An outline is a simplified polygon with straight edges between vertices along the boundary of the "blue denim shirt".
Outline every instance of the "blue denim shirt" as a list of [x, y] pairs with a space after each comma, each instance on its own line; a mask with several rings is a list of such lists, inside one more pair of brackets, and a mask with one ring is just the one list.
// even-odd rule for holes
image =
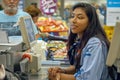
[[[90, 38], [86, 45], [83, 49], [81, 53], [80, 66], [77, 70], [75, 74], [74, 75], [76, 79], [77, 80], [110, 80], [108, 74], [108, 70], [106, 65], [107, 51], [108, 51], [106, 45], [97, 38], [95, 37], [91, 37], [93, 38]], [[75, 61], [72, 63], [75, 64]], [[75, 54], [76, 56], [76, 53]]]

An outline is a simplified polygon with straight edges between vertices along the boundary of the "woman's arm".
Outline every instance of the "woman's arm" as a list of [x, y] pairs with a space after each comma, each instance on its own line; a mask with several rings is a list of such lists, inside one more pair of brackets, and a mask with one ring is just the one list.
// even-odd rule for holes
[[48, 69], [48, 73], [53, 76], [57, 76], [55, 75], [58, 73], [70, 74], [74, 74], [75, 72], [75, 67], [73, 66], [71, 66], [65, 69], [63, 69], [59, 67], [53, 67]]
[[75, 75], [70, 74], [58, 73], [57, 74], [56, 79], [51, 79], [54, 80], [76, 80], [74, 76]]
[[106, 56], [104, 56], [108, 53], [107, 52], [105, 49], [103, 52], [103, 46], [101, 42], [98, 38], [91, 38], [86, 45], [83, 51], [82, 50], [81, 60], [81, 64], [80, 62], [81, 66], [80, 69], [76, 72], [74, 76], [76, 77], [76, 80], [85, 80], [83, 79], [88, 80], [107, 80], [106, 76], [107, 77], [108, 76], [107, 73], [105, 64], [106, 62]]
[[58, 80], [76, 80], [73, 74], [66, 74], [60, 73], [59, 76], [60, 74], [60, 79]]
[[61, 73], [57, 73], [56, 76], [54, 76], [49, 73], [49, 76], [48, 76], [50, 80], [76, 80], [73, 74], [67, 74]]
[[75, 72], [75, 66], [72, 65], [68, 67], [69, 68], [63, 69], [63, 70], [65, 74], [74, 74]]

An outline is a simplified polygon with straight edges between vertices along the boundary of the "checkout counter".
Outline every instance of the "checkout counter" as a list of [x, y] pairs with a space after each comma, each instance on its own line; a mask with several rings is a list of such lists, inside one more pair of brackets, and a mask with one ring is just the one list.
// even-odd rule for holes
[[68, 67], [70, 65], [53, 65], [49, 66], [51, 65], [46, 66], [48, 65], [44, 66], [46, 65], [42, 65], [40, 71], [39, 70], [38, 74], [29, 74], [28, 76], [29, 80], [49, 80], [48, 77], [48, 71], [47, 73], [48, 68], [52, 67], [57, 66], [64, 68]]
[[[48, 80], [48, 74], [47, 72], [48, 68], [55, 66], [58, 66], [64, 68], [70, 66], [67, 64], [66, 66], [63, 61], [58, 61], [46, 60], [45, 56], [46, 58], [46, 56], [42, 54], [45, 54], [46, 50], [47, 49], [42, 49], [37, 51], [38, 50], [35, 50], [37, 46], [38, 47], [42, 46], [40, 45], [45, 45], [45, 43], [41, 44], [43, 43], [40, 43], [41, 41], [36, 45], [34, 46], [36, 47], [31, 47], [33, 48], [31, 49], [36, 51], [32, 51], [30, 52], [34, 52], [29, 54], [32, 56], [32, 61], [33, 62], [29, 61], [28, 55], [26, 58], [26, 55], [23, 54], [28, 52], [23, 52], [19, 51], [22, 50], [22, 42], [20, 41], [18, 41], [18, 37], [14, 37], [14, 38], [15, 39], [11, 38], [10, 37], [12, 43], [12, 41], [12, 39], [15, 40], [15, 41], [13, 41], [15, 43], [16, 40], [17, 44], [16, 42], [16, 44], [3, 44], [1, 42], [0, 47], [0, 51], [2, 48], [11, 47], [11, 49], [7, 52], [11, 51], [10, 52], [12, 51], [12, 53], [7, 53], [7, 56], [5, 52], [4, 58], [2, 58], [3, 60], [0, 60], [1, 61], [0, 63], [4, 62], [3, 61], [7, 61], [5, 62], [4, 63], [5, 67], [7, 67], [7, 68], [12, 70], [13, 72], [13, 68], [14, 64], [16, 64], [18, 62], [20, 63], [21, 73], [26, 73], [26, 77], [24, 74], [23, 76], [27, 78], [24, 80]], [[11, 78], [11, 80], [16, 80], [13, 78]], [[1, 54], [0, 56], [3, 57]], [[39, 51], [40, 53], [40, 54], [38, 53]], [[9, 58], [9, 59], [6, 58], [10, 57]], [[23, 58], [24, 55], [24, 59]], [[21, 60], [22, 58], [23, 60]]]
[[[64, 61], [65, 60], [46, 60], [48, 59], [44, 57], [46, 57], [45, 53], [46, 55], [46, 49], [44, 46], [43, 48], [43, 44], [45, 47], [45, 43], [41, 41], [38, 43], [38, 45], [34, 45], [38, 47], [39, 44], [39, 48], [40, 47], [42, 46], [42, 47], [40, 51], [36, 52], [33, 53], [42, 54], [40, 60], [38, 56], [40, 56], [35, 54], [36, 55], [32, 55], [33, 58], [31, 59], [35, 59], [34, 60], [33, 64], [31, 63], [32, 64], [28, 67], [30, 68], [31, 65], [31, 68], [31, 69], [27, 71], [29, 72], [31, 73], [28, 73], [28, 80], [48, 80], [48, 71], [47, 73], [48, 68], [56, 66], [58, 66], [62, 68], [65, 68], [69, 66], [69, 64], [68, 60]], [[38, 65], [38, 67], [34, 66], [33, 65]], [[38, 69], [39, 71], [34, 73], [35, 70], [36, 72]], [[34, 71], [32, 72], [29, 71]], [[40, 53], [41, 52], [43, 53]], [[33, 69], [34, 67], [34, 70]]]
[[[42, 65], [42, 60], [46, 60], [46, 62], [48, 62], [45, 57], [46, 57], [45, 54], [47, 48], [43, 47], [44, 46], [45, 46], [44, 42], [43, 45], [41, 42], [43, 41], [38, 41], [40, 42], [34, 45], [34, 41], [36, 40], [35, 38], [35, 34], [32, 32], [34, 32], [33, 27], [34, 26], [32, 20], [30, 16], [24, 16], [26, 17], [21, 17], [19, 23], [21, 33], [22, 37], [20, 36], [16, 37], [18, 36], [10, 36], [8, 40], [10, 40], [6, 43], [0, 43], [0, 55], [1, 53], [0, 58], [1, 56], [0, 60], [0, 64], [4, 64], [5, 66], [5, 68], [7, 68], [13, 72], [13, 73], [15, 72], [16, 73], [14, 69], [18, 68], [18, 65], [17, 67], [13, 66], [17, 63], [19, 63], [20, 71], [20, 75], [21, 73], [25, 73], [28, 75], [25, 77], [29, 78], [24, 80], [48, 80], [47, 77], [48, 76], [47, 73], [47, 69], [52, 66], [56, 66], [56, 64], [49, 65], [45, 64], [48, 66]], [[23, 52], [23, 50], [29, 49], [29, 48], [31, 49], [30, 52]], [[9, 80], [17, 80], [13, 78], [12, 79], [12, 75]], [[5, 33], [6, 37], [5, 38], [7, 42], [7, 36]], [[61, 65], [57, 63], [57, 66], [61, 66]], [[29, 53], [29, 55], [27, 54], [25, 53]], [[4, 41], [4, 40], [5, 39], [1, 40]], [[24, 41], [25, 45], [23, 43]], [[50, 62], [53, 63], [55, 62]], [[1, 36], [3, 36], [2, 34]], [[23, 76], [25, 76], [24, 74]], [[28, 31], [30, 32], [27, 32]], [[43, 48], [40, 48], [41, 47]]]

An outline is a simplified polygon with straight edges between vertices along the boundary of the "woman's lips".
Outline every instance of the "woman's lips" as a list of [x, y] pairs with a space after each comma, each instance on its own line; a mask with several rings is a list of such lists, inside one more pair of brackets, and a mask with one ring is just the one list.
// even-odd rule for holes
[[71, 29], [76, 29], [76, 26], [75, 25], [71, 25]]

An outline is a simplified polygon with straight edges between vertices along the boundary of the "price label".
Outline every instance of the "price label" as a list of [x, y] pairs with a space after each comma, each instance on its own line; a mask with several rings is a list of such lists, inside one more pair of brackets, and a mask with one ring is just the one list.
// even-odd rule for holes
[[56, 10], [57, 6], [57, 0], [40, 0], [40, 8], [43, 13], [48, 15], [52, 15]]

